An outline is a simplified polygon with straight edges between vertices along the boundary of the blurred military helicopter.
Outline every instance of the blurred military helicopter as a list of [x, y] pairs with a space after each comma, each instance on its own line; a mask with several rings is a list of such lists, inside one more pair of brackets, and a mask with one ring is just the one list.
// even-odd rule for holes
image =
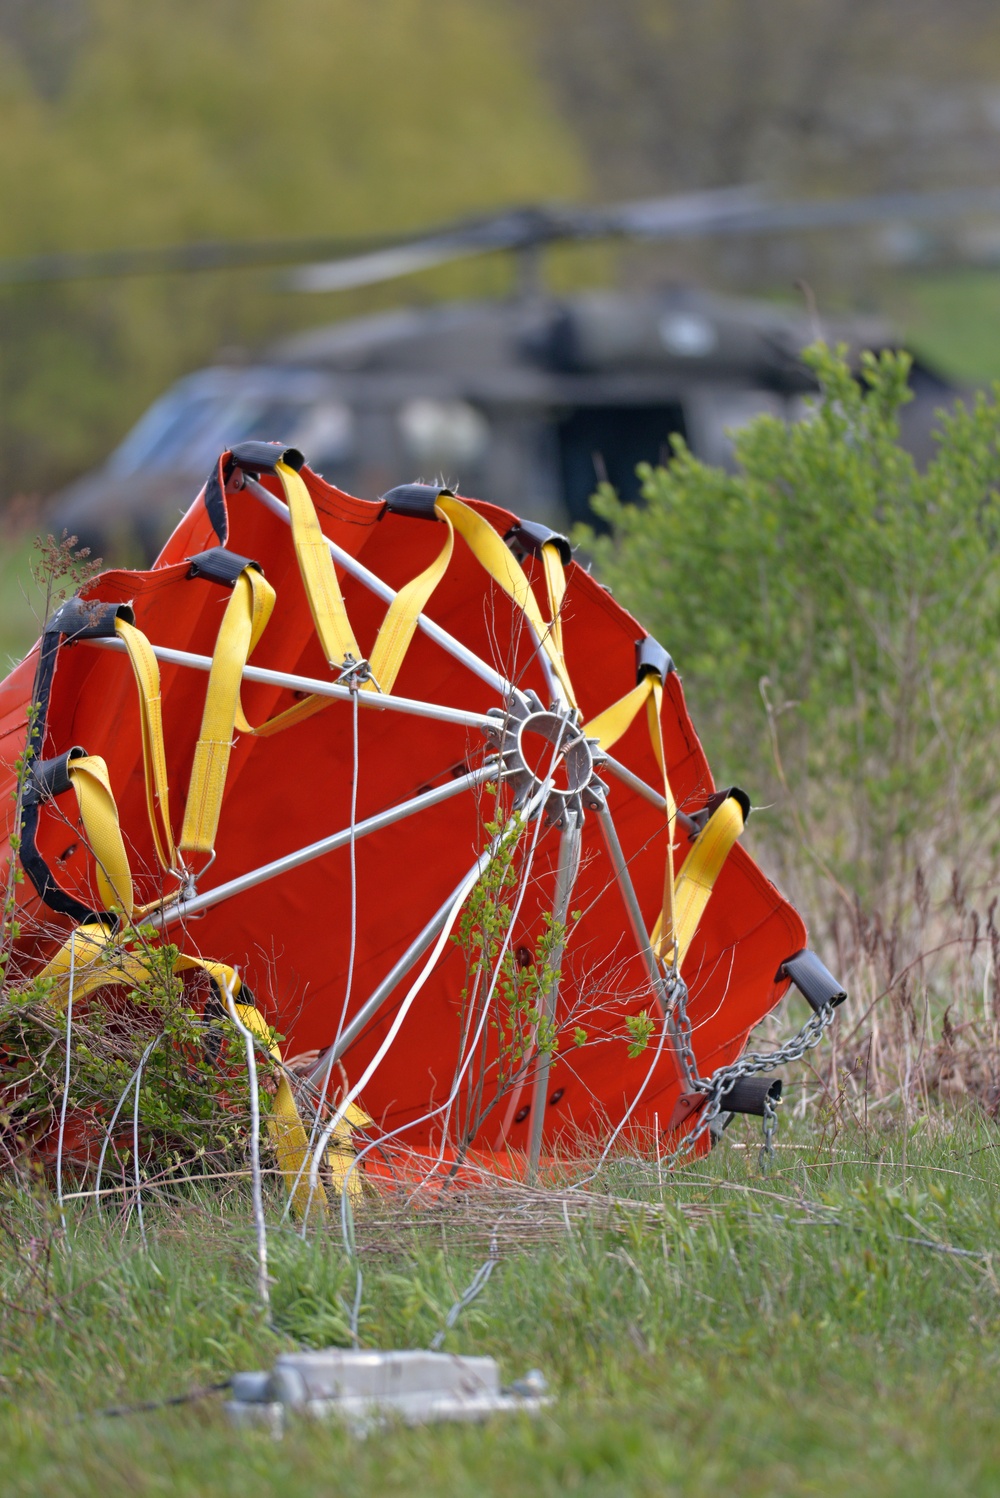
[[[103, 465], [56, 496], [50, 521], [106, 556], [126, 548], [153, 556], [221, 451], [246, 438], [278, 439], [300, 447], [325, 478], [361, 496], [376, 497], [400, 482], [441, 477], [455, 487], [559, 528], [589, 516], [589, 499], [599, 480], [608, 479], [628, 499], [638, 498], [637, 463], [663, 461], [677, 433], [706, 461], [728, 463], [732, 432], [761, 411], [792, 420], [802, 417], [815, 383], [800, 354], [818, 336], [846, 344], [854, 361], [863, 349], [899, 348], [899, 338], [879, 319], [828, 320], [766, 302], [722, 297], [685, 286], [656, 292], [599, 290], [559, 297], [542, 292], [534, 268], [544, 247], [559, 241], [626, 238], [659, 242], [916, 222], [1000, 209], [1000, 191], [969, 190], [802, 203], [773, 203], [758, 189], [736, 188], [634, 203], [606, 209], [524, 209], [446, 227], [406, 241], [212, 245], [100, 255], [43, 257], [0, 265], [0, 280], [40, 280], [289, 262], [288, 290], [327, 293], [391, 280], [465, 256], [513, 251], [525, 267], [518, 293], [506, 300], [454, 302], [343, 321], [277, 343], [251, 365], [207, 367], [180, 380], [152, 406]], [[915, 399], [905, 410], [904, 440], [920, 458], [929, 450], [934, 413], [958, 391], [917, 359], [910, 379]]]

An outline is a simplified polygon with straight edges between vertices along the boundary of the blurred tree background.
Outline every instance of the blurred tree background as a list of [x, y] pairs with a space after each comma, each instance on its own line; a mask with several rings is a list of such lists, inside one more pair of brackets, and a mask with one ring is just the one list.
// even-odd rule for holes
[[[0, 256], [236, 239], [406, 231], [462, 214], [538, 199], [600, 200], [750, 181], [803, 195], [992, 182], [1000, 134], [1000, 10], [989, 0], [283, 0], [0, 0]], [[271, 270], [249, 270], [0, 288], [0, 497], [49, 492], [102, 457], [169, 380], [223, 352], [231, 358], [284, 330], [421, 297], [503, 293], [511, 283], [510, 264], [490, 260], [425, 273], [403, 284], [328, 298], [292, 297]], [[897, 316], [949, 371], [976, 379], [1000, 372], [992, 326], [1000, 313], [1000, 280], [991, 273], [956, 272], [925, 256], [923, 274], [903, 278], [873, 269], [864, 236], [838, 235], [662, 250], [561, 251], [549, 260], [557, 284], [611, 275], [630, 281], [694, 278], [716, 287], [788, 293], [805, 277], [823, 305], [881, 303]]]
[[[219, 240], [399, 231], [511, 201], [580, 196], [588, 184], [582, 152], [528, 62], [521, 18], [508, 7], [468, 0], [182, 0], [0, 0], [0, 256]], [[386, 291], [329, 303], [279, 292], [274, 271], [246, 271], [0, 288], [0, 427], [4, 455], [2, 492], [47, 492], [102, 456], [169, 380], [227, 348], [252, 345], [281, 331], [384, 302]], [[444, 289], [462, 290], [462, 274], [452, 273]]]

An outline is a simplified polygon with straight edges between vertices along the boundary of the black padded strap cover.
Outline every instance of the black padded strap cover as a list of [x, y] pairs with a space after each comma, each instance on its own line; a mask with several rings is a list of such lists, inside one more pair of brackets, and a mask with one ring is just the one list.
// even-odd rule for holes
[[751, 811], [751, 802], [748, 794], [739, 787], [735, 786], [713, 793], [707, 800], [704, 806], [690, 815], [690, 820], [696, 832], [700, 832], [713, 814], [730, 797], [736, 800], [740, 806], [743, 814], [744, 824], [748, 821]]
[[669, 673], [674, 671], [675, 667], [671, 655], [652, 636], [648, 635], [636, 642], [637, 686], [647, 675], [656, 674], [664, 681]]
[[777, 980], [789, 978], [816, 1012], [828, 1004], [836, 1006], [844, 1002], [847, 995], [842, 985], [830, 972], [815, 953], [808, 949], [803, 949], [785, 961], [776, 975]]
[[568, 565], [572, 558], [572, 547], [567, 537], [538, 522], [519, 520], [506, 534], [503, 539], [517, 553], [523, 556], [528, 555], [538, 556], [544, 544], [550, 543], [557, 546], [563, 566]]
[[220, 546], [195, 555], [189, 559], [188, 578], [203, 578], [232, 588], [246, 567], [252, 567], [258, 571], [262, 571], [260, 564], [255, 561], [231, 552]]
[[46, 627], [44, 633], [46, 637], [64, 637], [64, 642], [70, 644], [79, 639], [112, 638], [116, 636], [115, 620], [119, 618], [134, 624], [134, 610], [127, 604], [107, 603], [75, 597], [64, 602]]
[[280, 461], [298, 472], [305, 464], [305, 457], [298, 449], [280, 443], [257, 441], [247, 441], [236, 445], [231, 449], [229, 469], [238, 467], [245, 472], [255, 474], [275, 472], [275, 465]]
[[381, 496], [387, 512], [420, 519], [436, 520], [435, 507], [438, 498], [442, 495], [452, 496], [452, 490], [435, 485], [413, 483], [396, 487]]
[[31, 764], [22, 794], [22, 805], [31, 806], [64, 793], [73, 787], [68, 771], [69, 762], [86, 756], [87, 751], [82, 746], [75, 746], [59, 756], [45, 760], [36, 760]]
[[781, 1099], [783, 1084], [781, 1079], [761, 1076], [737, 1078], [726, 1092], [722, 1093], [721, 1101], [723, 1109], [731, 1113], [745, 1114], [763, 1117], [765, 1113], [765, 1104], [767, 1100], [776, 1105]]

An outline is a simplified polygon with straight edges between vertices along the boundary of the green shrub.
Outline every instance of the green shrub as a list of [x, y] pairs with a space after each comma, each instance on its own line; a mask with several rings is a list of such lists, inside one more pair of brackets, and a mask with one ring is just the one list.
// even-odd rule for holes
[[719, 781], [743, 778], [757, 801], [776, 801], [775, 832], [797, 829], [836, 875], [863, 893], [897, 888], [934, 849], [958, 858], [995, 850], [992, 731], [997, 720], [1000, 498], [999, 389], [941, 418], [936, 454], [923, 472], [899, 443], [898, 410], [908, 398], [906, 355], [865, 356], [858, 381], [843, 356], [819, 344], [806, 353], [822, 390], [805, 420], [793, 425], [763, 415], [735, 436], [735, 473], [705, 465], [679, 441], [667, 467], [641, 469], [645, 506], [626, 506], [604, 485], [592, 504], [611, 529], [605, 537], [583, 527], [577, 537], [592, 553], [600, 575], [673, 654]]

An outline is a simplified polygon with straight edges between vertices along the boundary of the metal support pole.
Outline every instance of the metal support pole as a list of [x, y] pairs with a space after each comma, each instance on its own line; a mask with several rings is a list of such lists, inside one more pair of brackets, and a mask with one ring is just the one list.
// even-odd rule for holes
[[[422, 612], [417, 619], [418, 628], [481, 679], [493, 687], [505, 700], [512, 696], [522, 701], [527, 701], [524, 693], [439, 625]], [[389, 605], [396, 597], [395, 591], [374, 573], [329, 538], [325, 538], [331, 555], [335, 562]], [[244, 488], [287, 524], [292, 524], [288, 506], [253, 478], [244, 478]]]
[[[440, 933], [454, 904], [470, 881], [480, 877], [495, 857], [506, 835], [506, 829], [498, 834], [397, 961], [351, 1022], [343, 1029], [333, 1049], [333, 1061], [339, 1060], [372, 1020], [404, 976], [408, 973]], [[321, 1053], [309, 1074], [309, 1080], [314, 1081], [324, 1074], [330, 1060], [330, 1047]], [[525, 826], [540, 811], [544, 801], [544, 791], [530, 800], [523, 813]]]
[[[421, 958], [442, 930], [451, 909], [466, 882], [467, 876], [455, 888], [402, 954], [350, 1023], [345, 1026], [333, 1049], [333, 1063], [340, 1059], [373, 1019], [396, 987]], [[314, 1081], [323, 1074], [330, 1062], [330, 1047], [320, 1053], [308, 1079]]]
[[[605, 769], [645, 800], [665, 814], [667, 810], [666, 801], [662, 793], [651, 787], [630, 769], [603, 750], [595, 755], [595, 765], [598, 770]], [[678, 825], [690, 833], [698, 830], [697, 823], [685, 813], [678, 809], [676, 815]]]
[[[552, 914], [554, 926], [562, 934], [553, 948], [551, 960], [554, 971], [544, 998], [543, 1018], [548, 1026], [554, 1023], [560, 984], [560, 969], [565, 946], [566, 925], [570, 900], [579, 870], [582, 838], [582, 817], [568, 810], [561, 833]], [[533, 1088], [528, 1159], [528, 1178], [535, 1179], [538, 1175], [552, 1051], [539, 1046]]]
[[606, 803], [602, 803], [597, 810], [599, 824], [606, 847], [626, 909], [633, 935], [645, 964], [661, 1012], [667, 1021], [669, 1033], [673, 1042], [672, 1053], [686, 1087], [690, 1086], [691, 1078], [683, 1051], [677, 1041], [672, 1015], [673, 1005], [664, 974], [649, 941], [638, 901], [618, 835]]
[[[351, 840], [353, 831], [347, 828], [191, 898], [166, 907], [143, 918], [148, 923], [162, 928], [196, 914], [256, 886], [347, 845]], [[502, 777], [503, 771], [494, 761], [458, 779], [410, 799], [356, 824], [353, 833], [355, 839], [364, 837], [450, 799], [465, 791]]]
[[[393, 711], [480, 730], [495, 727], [496, 719], [485, 715], [379, 692], [360, 691], [356, 694], [360, 704], [369, 708]], [[248, 665], [243, 668], [242, 677], [246, 680], [349, 702], [356, 692], [352, 688], [335, 682]], [[162, 646], [150, 645], [157, 660], [209, 672], [213, 663], [211, 657]], [[121, 653], [128, 649], [121, 639], [101, 638], [79, 642], [89, 646]]]

